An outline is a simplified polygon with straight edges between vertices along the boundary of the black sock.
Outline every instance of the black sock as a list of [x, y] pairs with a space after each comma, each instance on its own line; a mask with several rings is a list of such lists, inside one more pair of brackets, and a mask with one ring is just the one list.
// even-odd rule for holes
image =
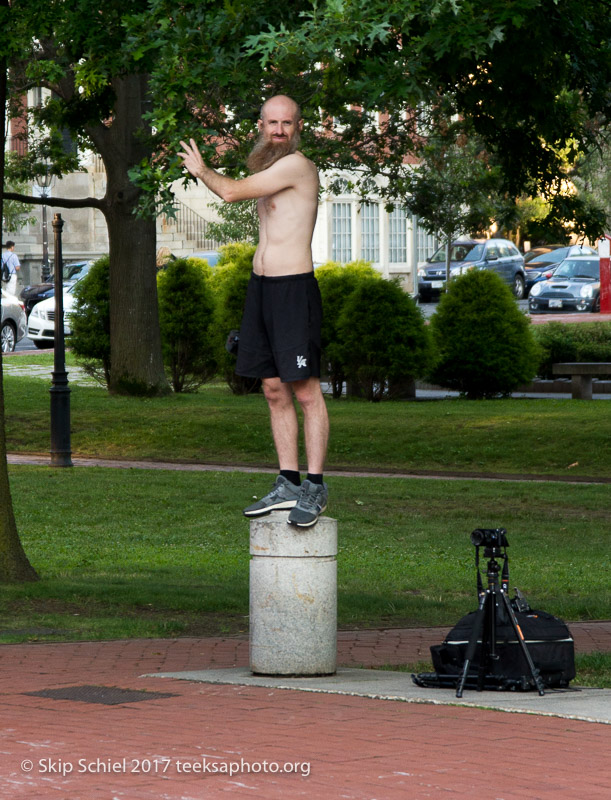
[[280, 475], [288, 480], [292, 483], [297, 486], [301, 486], [301, 481], [299, 471], [285, 470], [280, 470]]
[[323, 485], [323, 474], [316, 474], [308, 473], [307, 476], [307, 480], [308, 480], [312, 483], [318, 485]]

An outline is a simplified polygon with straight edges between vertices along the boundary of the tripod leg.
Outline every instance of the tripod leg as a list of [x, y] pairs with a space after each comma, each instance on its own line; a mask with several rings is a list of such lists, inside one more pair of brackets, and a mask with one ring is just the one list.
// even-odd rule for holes
[[474, 657], [479, 637], [483, 638], [484, 622], [488, 593], [485, 593], [480, 596], [480, 602], [475, 617], [473, 629], [468, 644], [464, 661], [462, 674], [457, 686], [456, 697], [461, 699], [469, 668]]
[[498, 661], [498, 656], [496, 652], [496, 615], [497, 611], [496, 598], [496, 590], [494, 587], [488, 590], [486, 598], [486, 610], [483, 629], [480, 662], [478, 673], [477, 691], [480, 692], [484, 690], [486, 671], [489, 666], [489, 662]]
[[504, 605], [512, 624], [516, 636], [529, 669], [531, 676], [540, 696], [545, 694], [543, 682], [540, 676], [540, 672], [535, 666], [527, 647], [523, 635], [512, 607], [506, 593], [502, 592], [501, 595], [503, 599]]

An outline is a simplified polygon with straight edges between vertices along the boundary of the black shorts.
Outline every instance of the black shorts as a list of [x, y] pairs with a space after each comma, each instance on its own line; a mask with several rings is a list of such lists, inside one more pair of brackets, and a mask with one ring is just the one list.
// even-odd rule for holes
[[279, 377], [282, 382], [292, 382], [314, 377], [320, 377], [320, 357], [322, 310], [321, 298], [317, 280], [312, 272], [281, 276], [262, 276], [252, 273], [248, 286], [244, 312], [240, 330], [236, 374], [246, 377], [266, 378]]

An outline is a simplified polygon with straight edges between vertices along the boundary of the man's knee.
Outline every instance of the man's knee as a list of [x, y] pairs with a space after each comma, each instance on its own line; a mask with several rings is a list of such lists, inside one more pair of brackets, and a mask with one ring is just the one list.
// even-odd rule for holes
[[293, 390], [298, 401], [301, 407], [305, 410], [324, 402], [320, 382], [318, 378], [311, 378], [306, 380], [293, 383]]
[[290, 388], [287, 384], [283, 384], [279, 378], [267, 378], [262, 380], [263, 391], [265, 398], [270, 406], [284, 405], [288, 403], [292, 403], [292, 397]]

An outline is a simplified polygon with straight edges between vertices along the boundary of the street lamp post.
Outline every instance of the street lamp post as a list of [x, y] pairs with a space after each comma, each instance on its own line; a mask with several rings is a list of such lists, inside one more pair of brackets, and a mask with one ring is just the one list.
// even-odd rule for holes
[[[48, 248], [47, 206], [47, 205], [45, 201], [42, 207], [42, 234], [43, 240], [42, 244], [43, 248], [42, 263], [42, 281], [47, 282], [49, 278], [50, 272]], [[45, 173], [39, 176], [36, 182], [40, 189], [42, 198], [46, 201], [50, 195], [49, 190], [53, 181], [53, 176], [51, 173], [49, 164], [45, 162]]]
[[68, 384], [68, 376], [65, 367], [65, 352], [63, 290], [62, 230], [64, 223], [60, 214], [56, 213], [53, 218], [54, 244], [54, 296], [55, 300], [54, 339], [54, 369], [52, 373], [51, 400], [51, 466], [64, 467], [72, 466], [71, 453], [70, 424], [70, 390]]

